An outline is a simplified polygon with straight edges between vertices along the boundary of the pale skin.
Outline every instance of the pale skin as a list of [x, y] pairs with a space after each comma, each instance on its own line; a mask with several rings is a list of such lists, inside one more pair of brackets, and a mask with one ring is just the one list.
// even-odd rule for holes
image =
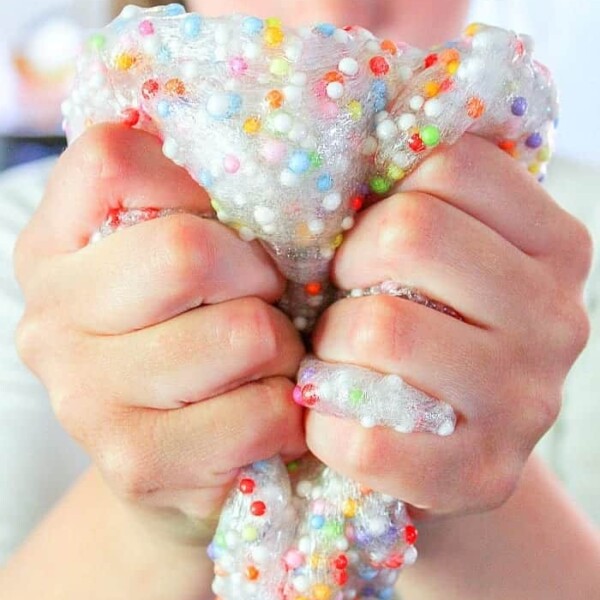
[[[588, 325], [580, 295], [590, 264], [591, 244], [585, 228], [561, 209], [514, 161], [488, 143], [471, 137], [425, 161], [396, 194], [363, 212], [335, 260], [332, 277], [340, 288], [362, 287], [386, 279], [409, 282], [465, 314], [466, 324], [397, 298], [369, 298], [340, 301], [324, 314], [314, 335], [314, 350], [322, 359], [359, 364], [400, 374], [422, 389], [453, 404], [461, 417], [455, 436], [400, 435], [383, 429], [366, 431], [353, 423], [312, 413], [305, 415], [290, 400], [293, 376], [305, 350], [289, 321], [272, 306], [283, 291], [283, 281], [259, 244], [246, 245], [223, 226], [188, 213], [144, 224], [86, 248], [87, 237], [114, 205], [179, 207], [196, 214], [208, 210], [208, 197], [189, 176], [162, 156], [159, 142], [149, 135], [112, 126], [93, 128], [65, 152], [54, 172], [41, 207], [19, 239], [14, 265], [28, 305], [17, 336], [23, 359], [46, 385], [60, 421], [91, 455], [94, 464], [0, 573], [0, 595], [16, 600], [210, 599], [211, 568], [204, 551], [220, 506], [240, 466], [279, 453], [291, 460], [309, 449], [334, 469], [413, 504], [415, 515], [423, 517], [420, 562], [400, 579], [405, 599], [590, 598], [599, 586], [600, 543], [589, 525], [530, 451], [557, 416], [564, 377], [587, 339]], [[467, 2], [254, 2], [220, 1], [219, 12], [242, 10], [264, 16], [276, 14], [292, 25], [304, 20], [361, 23], [382, 34], [380, 19], [400, 38], [423, 45], [455, 36]], [[197, 1], [194, 8], [208, 15], [216, 3]]]

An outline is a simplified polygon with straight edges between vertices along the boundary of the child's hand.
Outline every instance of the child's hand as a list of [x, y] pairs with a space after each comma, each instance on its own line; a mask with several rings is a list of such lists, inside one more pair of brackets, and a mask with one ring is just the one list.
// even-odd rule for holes
[[19, 353], [46, 385], [59, 420], [86, 449], [112, 489], [130, 503], [158, 508], [143, 514], [178, 515], [177, 508], [200, 525], [191, 532], [211, 535], [204, 519], [214, 518], [240, 466], [281, 453], [285, 459], [299, 457], [305, 450], [301, 409], [290, 400], [294, 377], [304, 350], [296, 331], [281, 312], [269, 305], [283, 292], [283, 281], [260, 245], [245, 243], [223, 225], [189, 214], [174, 215], [134, 226], [87, 247], [88, 236], [100, 225], [111, 207], [177, 207], [196, 214], [210, 210], [208, 197], [186, 172], [162, 156], [160, 142], [148, 134], [110, 125], [92, 129], [65, 152], [56, 168], [41, 207], [19, 240], [15, 258], [16, 269], [26, 300], [26, 312], [18, 332]]
[[490, 508], [501, 504], [513, 491], [529, 453], [558, 415], [564, 378], [588, 337], [588, 323], [582, 303], [582, 288], [590, 266], [591, 244], [587, 229], [560, 208], [521, 166], [486, 141], [468, 135], [459, 144], [428, 159], [404, 184], [400, 193], [365, 210], [336, 257], [333, 273], [336, 284], [343, 289], [361, 288], [389, 279], [414, 286], [431, 297], [454, 308], [464, 316], [466, 323], [411, 302], [384, 296], [343, 300], [330, 307], [321, 320], [314, 335], [316, 355], [327, 361], [346, 362], [398, 374], [422, 390], [453, 405], [459, 416], [456, 434], [445, 439], [426, 434], [403, 435], [383, 428], [367, 430], [354, 423], [311, 412], [307, 424], [308, 447], [325, 463], [356, 480], [404, 500], [430, 513], [453, 513]]

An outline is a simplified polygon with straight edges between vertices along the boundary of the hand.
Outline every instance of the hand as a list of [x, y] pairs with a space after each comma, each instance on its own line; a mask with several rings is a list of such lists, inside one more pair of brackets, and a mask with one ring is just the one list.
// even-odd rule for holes
[[[259, 244], [248, 245], [221, 224], [194, 215], [210, 210], [208, 195], [184, 171], [162, 156], [160, 141], [145, 133], [110, 125], [91, 129], [65, 152], [53, 174], [41, 206], [19, 240], [15, 257], [16, 271], [26, 299], [26, 311], [16, 339], [21, 355], [46, 386], [60, 422], [87, 450], [113, 491], [129, 504], [167, 524], [170, 533], [182, 528], [197, 541], [206, 542], [222, 501], [240, 466], [281, 453], [284, 458], [293, 459], [305, 452], [302, 411], [290, 401], [295, 373], [304, 350], [298, 335], [284, 315], [270, 305], [282, 294], [284, 282]], [[88, 246], [87, 241], [112, 207], [183, 208], [186, 212], [139, 224]], [[190, 518], [198, 527], [189, 529]]]
[[520, 165], [486, 141], [468, 135], [455, 146], [436, 153], [409, 177], [397, 194], [365, 210], [336, 256], [332, 276], [341, 289], [363, 288], [388, 279], [412, 286], [458, 311], [465, 318], [464, 322], [408, 301], [384, 296], [346, 299], [331, 306], [321, 318], [314, 335], [315, 354], [325, 361], [346, 362], [400, 375], [412, 385], [453, 406], [459, 417], [455, 434], [445, 439], [426, 434], [399, 434], [383, 428], [366, 430], [355, 423], [311, 412], [306, 423], [308, 447], [326, 464], [352, 478], [410, 503], [423, 515], [485, 510], [500, 505], [512, 494], [531, 449], [558, 416], [564, 377], [587, 340], [589, 327], [582, 300], [582, 289], [591, 261], [591, 241], [585, 227], [561, 209]]

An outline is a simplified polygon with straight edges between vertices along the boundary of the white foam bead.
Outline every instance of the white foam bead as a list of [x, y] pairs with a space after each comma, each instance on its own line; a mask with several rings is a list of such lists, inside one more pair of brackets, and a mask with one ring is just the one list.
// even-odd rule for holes
[[141, 8], [138, 6], [130, 4], [125, 6], [121, 12], [120, 16], [124, 19], [130, 19], [135, 17], [141, 12]]
[[178, 154], [178, 145], [176, 141], [172, 138], [165, 138], [162, 149], [163, 153], [167, 158], [172, 159]]
[[341, 224], [342, 230], [347, 231], [353, 228], [355, 223], [355, 220], [353, 216], [348, 216], [343, 219]]
[[222, 23], [221, 23], [216, 26], [214, 34], [215, 42], [220, 45], [224, 45], [228, 43], [230, 38], [230, 32], [228, 26]]
[[305, 331], [308, 326], [308, 320], [304, 317], [300, 316], [295, 318], [294, 319], [293, 323], [295, 328], [299, 331]]
[[214, 93], [209, 98], [207, 102], [207, 111], [210, 116], [214, 118], [222, 118], [226, 116], [230, 109], [231, 101], [229, 94], [223, 93]]
[[416, 125], [416, 116], [411, 113], [403, 113], [399, 118], [398, 116], [397, 122], [398, 126], [401, 130], [406, 131], [410, 129]]
[[398, 152], [394, 155], [393, 160], [394, 164], [404, 169], [410, 166], [411, 162], [409, 155], [405, 152]]
[[311, 492], [311, 498], [316, 500], [317, 499], [321, 498], [323, 495], [323, 489], [322, 487], [317, 485], [318, 486], [314, 486]]
[[377, 516], [373, 516], [368, 519], [366, 523], [366, 527], [371, 534], [375, 536], [379, 536], [383, 535], [386, 531], [388, 527], [388, 521], [385, 517]]
[[301, 145], [303, 149], [312, 150], [316, 149], [317, 145], [317, 141], [315, 137], [312, 135], [308, 135], [301, 141]]
[[283, 92], [285, 97], [286, 103], [289, 103], [293, 105], [298, 105], [302, 101], [303, 95], [303, 88], [293, 85], [291, 85], [284, 87]]
[[364, 294], [363, 290], [359, 288], [356, 288], [351, 290], [350, 295], [353, 298], [358, 298], [363, 296]]
[[240, 88], [240, 84], [239, 80], [234, 78], [229, 78], [231, 79], [226, 80], [224, 88], [229, 91], [234, 91]]
[[423, 97], [418, 95], [415, 95], [410, 99], [409, 104], [411, 110], [415, 111], [419, 111], [422, 107], [425, 101]]
[[303, 123], [296, 121], [293, 126], [288, 135], [289, 139], [295, 142], [299, 142], [306, 138], [308, 131], [307, 127]]
[[348, 540], [344, 537], [340, 537], [335, 540], [335, 545], [336, 549], [343, 552], [347, 550], [349, 548], [349, 544]]
[[416, 561], [418, 556], [418, 550], [413, 546], [409, 546], [406, 550], [404, 554], [404, 564], [407, 566], [413, 565]]
[[388, 119], [389, 118], [389, 114], [387, 111], [383, 110], [377, 113], [376, 114], [374, 120], [376, 125]]
[[257, 222], [261, 225], [265, 225], [271, 223], [275, 220], [275, 212], [271, 208], [264, 206], [257, 206], [254, 210], [254, 217]]
[[310, 38], [312, 35], [312, 29], [308, 27], [304, 26], [300, 27], [297, 31], [298, 34], [301, 38], [306, 39]]
[[378, 145], [376, 138], [372, 136], [369, 136], [362, 142], [360, 150], [361, 154], [368, 156], [372, 156], [377, 151]]
[[285, 51], [285, 55], [291, 62], [295, 63], [301, 58], [302, 54], [303, 47], [301, 43], [292, 43], [286, 47]]
[[280, 173], [280, 180], [281, 184], [285, 187], [294, 187], [298, 185], [300, 181], [300, 176], [289, 169], [286, 169]]
[[290, 81], [293, 85], [301, 87], [305, 86], [307, 82], [308, 78], [306, 73], [304, 72], [296, 72], [290, 77]]
[[342, 197], [340, 193], [336, 192], [329, 194], [325, 196], [322, 203], [325, 210], [330, 211], [335, 211], [341, 205], [342, 201]]
[[258, 44], [250, 42], [244, 45], [243, 50], [243, 55], [247, 58], [252, 60], [258, 58], [262, 52], [261, 48]]
[[342, 29], [339, 28], [334, 31], [333, 37], [338, 43], [347, 44], [350, 40], [350, 36], [347, 32]]
[[239, 544], [240, 538], [239, 534], [233, 530], [229, 530], [225, 535], [225, 542], [228, 548], [233, 549]]
[[277, 229], [277, 228], [276, 224], [272, 223], [262, 225], [262, 229], [265, 234], [271, 235], [275, 233]]
[[376, 423], [372, 416], [365, 416], [360, 419], [360, 421], [361, 425], [365, 428], [369, 429], [375, 427]]
[[240, 238], [244, 241], [248, 242], [252, 241], [256, 239], [256, 235], [254, 231], [251, 229], [247, 227], [243, 226], [238, 230], [238, 234]]
[[379, 41], [372, 39], [366, 45], [366, 49], [370, 52], [377, 54], [381, 51], [381, 46]]
[[329, 83], [326, 88], [326, 92], [329, 98], [334, 100], [338, 100], [342, 98], [344, 94], [344, 87], [342, 83], [335, 81]]
[[309, 220], [308, 227], [310, 232], [314, 235], [320, 235], [325, 229], [325, 225], [323, 221], [319, 219], [314, 219], [310, 221]]
[[154, 35], [145, 37], [142, 42], [142, 46], [146, 54], [153, 56], [157, 54], [162, 46], [162, 41], [159, 35]]
[[431, 118], [435, 118], [441, 115], [444, 109], [444, 105], [442, 101], [436, 98], [433, 98], [424, 103], [424, 111], [426, 115]]
[[320, 249], [320, 254], [323, 259], [328, 260], [332, 259], [335, 253], [335, 250], [331, 247], [323, 247], [321, 248]]
[[389, 140], [395, 137], [398, 133], [398, 129], [395, 123], [391, 119], [387, 119], [379, 124], [377, 127], [376, 132], [377, 137], [381, 140]]
[[293, 578], [292, 583], [295, 590], [301, 593], [307, 592], [310, 586], [310, 581], [307, 576], [300, 575]]
[[438, 427], [437, 434], [442, 437], [450, 435], [453, 433], [455, 428], [454, 425], [450, 419], [447, 419]]
[[358, 73], [359, 69], [359, 64], [354, 58], [348, 57], [344, 57], [339, 63], [338, 67], [340, 71], [344, 74], [348, 76], [354, 76]]
[[402, 82], [405, 82], [411, 79], [413, 75], [413, 72], [411, 68], [407, 66], [402, 66], [398, 71], [399, 76]]
[[273, 116], [272, 121], [273, 127], [275, 131], [279, 133], [286, 134], [292, 129], [293, 125], [293, 121], [292, 117], [288, 114], [284, 112], [279, 112]]
[[297, 483], [296, 488], [296, 493], [299, 497], [304, 498], [309, 497], [312, 489], [312, 483], [307, 480], [302, 480]]

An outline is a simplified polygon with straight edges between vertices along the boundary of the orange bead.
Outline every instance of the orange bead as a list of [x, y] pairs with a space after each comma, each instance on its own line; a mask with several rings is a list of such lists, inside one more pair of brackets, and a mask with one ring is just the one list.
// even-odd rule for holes
[[485, 103], [479, 98], [475, 96], [469, 98], [467, 102], [467, 115], [473, 119], [478, 119], [484, 114], [485, 110]]
[[270, 108], [275, 109], [281, 108], [283, 104], [285, 98], [282, 92], [278, 90], [272, 90], [266, 94], [265, 99], [269, 105]]
[[246, 570], [245, 574], [247, 579], [251, 581], [254, 581], [258, 579], [260, 574], [257, 568], [251, 565], [246, 568]]
[[182, 96], [186, 93], [186, 89], [185, 85], [179, 78], [174, 78], [167, 81], [164, 87], [166, 92], [173, 95]]
[[381, 48], [382, 50], [391, 54], [394, 55], [397, 53], [397, 46], [392, 40], [386, 39], [381, 42]]
[[135, 65], [137, 61], [136, 57], [130, 54], [123, 53], [116, 56], [115, 61], [115, 69], [124, 71], [131, 69]]
[[438, 59], [444, 64], [448, 64], [454, 61], [460, 61], [460, 53], [454, 48], [449, 48], [441, 51], [438, 55]]
[[305, 291], [310, 295], [315, 296], [319, 294], [322, 290], [322, 284], [319, 282], [314, 281], [316, 282], [310, 282], [305, 285]]
[[344, 83], [344, 78], [342, 74], [340, 72], [336, 71], [331, 71], [327, 73], [326, 73], [324, 77], [324, 80], [328, 83], [339, 82], [337, 83]]
[[439, 94], [441, 86], [437, 81], [430, 81], [425, 84], [424, 89], [424, 93], [426, 97], [431, 98], [436, 96]]

